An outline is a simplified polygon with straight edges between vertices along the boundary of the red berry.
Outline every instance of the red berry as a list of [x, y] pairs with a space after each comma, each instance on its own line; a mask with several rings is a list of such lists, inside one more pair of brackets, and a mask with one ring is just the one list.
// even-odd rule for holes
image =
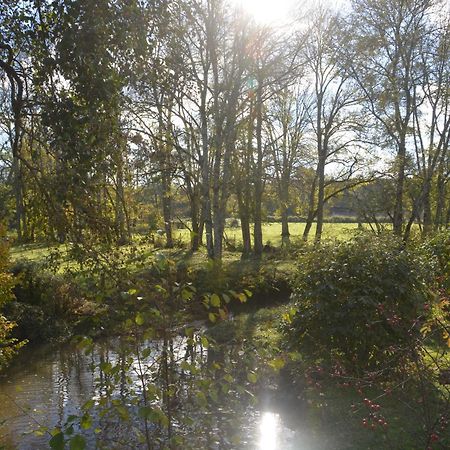
[[439, 436], [435, 433], [432, 433], [430, 437], [431, 441], [435, 442], [439, 440]]

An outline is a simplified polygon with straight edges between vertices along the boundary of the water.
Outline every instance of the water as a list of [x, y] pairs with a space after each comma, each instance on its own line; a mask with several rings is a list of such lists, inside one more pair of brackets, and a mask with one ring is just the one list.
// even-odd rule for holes
[[[28, 348], [17, 360], [12, 368], [0, 378], [0, 448], [21, 450], [48, 448], [49, 435], [45, 432], [42, 436], [35, 433], [41, 427], [46, 427], [50, 430], [63, 425], [69, 416], [79, 414], [80, 408], [86, 401], [99, 395], [98, 379], [100, 375], [98, 367], [98, 363], [108, 361], [114, 364], [120, 359], [120, 343], [116, 340], [97, 343], [92, 353], [86, 354], [75, 345], [66, 344], [57, 347], [34, 349]], [[262, 450], [310, 449], [305, 442], [299, 447], [300, 438], [297, 432], [286, 427], [279, 413], [271, 410], [266, 404], [263, 411], [253, 410], [247, 414], [247, 423], [243, 423], [243, 428], [247, 430], [247, 438], [238, 446], [229, 447]], [[88, 448], [95, 448], [93, 431], [84, 432], [88, 440]], [[174, 353], [180, 358], [184, 358], [185, 346], [175, 346]], [[151, 343], [158, 353], [160, 343]], [[217, 444], [217, 448], [229, 448], [223, 444]]]

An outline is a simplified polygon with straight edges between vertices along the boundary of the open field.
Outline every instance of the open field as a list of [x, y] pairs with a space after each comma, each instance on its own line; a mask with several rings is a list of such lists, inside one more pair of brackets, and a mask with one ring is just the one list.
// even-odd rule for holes
[[[66, 244], [49, 246], [43, 243], [18, 245], [11, 248], [11, 258], [13, 262], [22, 259], [33, 261], [39, 261], [48, 256], [52, 250], [58, 250], [64, 256], [68, 249]], [[324, 223], [323, 237], [326, 239], [334, 239], [345, 240], [352, 236], [357, 229], [357, 223]], [[281, 223], [268, 223], [263, 225], [263, 235], [264, 243], [276, 246], [281, 246]], [[226, 227], [225, 234], [226, 241], [234, 246], [239, 246], [242, 242], [241, 231], [239, 227]], [[290, 223], [291, 242], [293, 242], [301, 240], [305, 225], [304, 223]], [[186, 245], [189, 243], [189, 230], [185, 229], [174, 230], [173, 234], [174, 240]], [[137, 245], [140, 249], [145, 251], [147, 246], [149, 251], [154, 247], [151, 244], [143, 243]], [[314, 223], [310, 233], [310, 239], [314, 239], [315, 227]], [[143, 237], [141, 234], [137, 236]]]

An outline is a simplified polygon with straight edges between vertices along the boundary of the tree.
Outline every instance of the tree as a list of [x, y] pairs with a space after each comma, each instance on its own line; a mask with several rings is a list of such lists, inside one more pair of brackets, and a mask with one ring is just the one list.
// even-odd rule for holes
[[416, 97], [416, 88], [422, 74], [422, 54], [424, 38], [427, 32], [427, 25], [433, 4], [433, 0], [408, 0], [404, 1], [390, 0], [354, 0], [353, 11], [349, 23], [350, 54], [348, 59], [352, 76], [358, 84], [365, 99], [365, 110], [374, 118], [373, 127], [384, 135], [384, 144], [395, 149], [396, 163], [396, 185], [395, 204], [393, 216], [393, 229], [398, 236], [402, 233], [404, 222], [404, 195], [408, 147], [414, 120], [420, 100]]

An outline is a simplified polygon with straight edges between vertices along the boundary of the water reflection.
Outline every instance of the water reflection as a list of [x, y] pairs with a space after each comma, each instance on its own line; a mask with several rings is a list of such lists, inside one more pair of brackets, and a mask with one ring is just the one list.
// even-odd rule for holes
[[[131, 388], [138, 396], [140, 391], [139, 380], [140, 368], [136, 366], [138, 360], [128, 361], [125, 341], [117, 340], [96, 343], [92, 353], [86, 354], [75, 346], [67, 345], [41, 352], [33, 350], [17, 360], [14, 368], [0, 378], [0, 448], [20, 450], [47, 448], [49, 435], [38, 436], [34, 432], [42, 425], [51, 428], [63, 425], [70, 415], [79, 413], [81, 405], [90, 398], [100, 399], [112, 385], [116, 386], [112, 394], [127, 400]], [[206, 432], [200, 421], [197, 428], [198, 436], [190, 436], [190, 441], [199, 442], [191, 447], [201, 449], [268, 450], [298, 450], [296, 433], [287, 429], [279, 413], [267, 411], [259, 414], [257, 410], [242, 404], [243, 410], [232, 401], [232, 393], [223, 398], [230, 404], [224, 408], [211, 409], [207, 418], [209, 428]], [[172, 365], [176, 368], [181, 397], [189, 393], [181, 388], [182, 383], [192, 383], [191, 375], [178, 367], [181, 362], [194, 362], [196, 353], [200, 352], [200, 360], [210, 365], [216, 356], [194, 346], [186, 347], [184, 339], [175, 339], [171, 344]], [[105, 430], [105, 442], [115, 442], [103, 448], [130, 449], [136, 450], [143, 447], [131, 441], [131, 435], [115, 422], [98, 418], [100, 428]], [[145, 360], [146, 372], [141, 375], [150, 380], [151, 371], [158, 375], [152, 366], [163, 349], [161, 342], [153, 341], [144, 344], [153, 351]], [[120, 365], [121, 369], [116, 381], [111, 385], [111, 375], [98, 368], [102, 364]], [[83, 431], [88, 443], [88, 448], [94, 448], [97, 437], [92, 430]], [[183, 408], [192, 418], [199, 413], [192, 409], [186, 396]], [[228, 436], [236, 435], [236, 431], [243, 437], [236, 447], [228, 441]], [[245, 418], [240, 424], [240, 430], [235, 429], [235, 417], [240, 414]], [[302, 444], [301, 449], [313, 447]], [[130, 440], [128, 444], [123, 442], [124, 438]], [[198, 416], [205, 416], [204, 411]], [[220, 357], [225, 358], [223, 352]]]
[[279, 430], [279, 424], [280, 420], [279, 415], [272, 412], [264, 412], [261, 417], [260, 426], [260, 431], [259, 450], [276, 450]]

